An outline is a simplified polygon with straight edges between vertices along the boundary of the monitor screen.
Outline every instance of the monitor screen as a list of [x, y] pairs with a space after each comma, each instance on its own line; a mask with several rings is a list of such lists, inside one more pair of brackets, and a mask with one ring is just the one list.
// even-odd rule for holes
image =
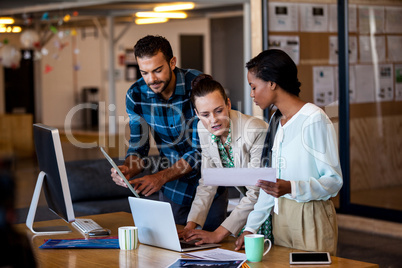
[[27, 226], [34, 232], [35, 232], [32, 227], [41, 189], [43, 189], [49, 209], [66, 221], [71, 222], [75, 220], [65, 165], [58, 129], [41, 124], [33, 124], [33, 130], [35, 147], [40, 171], [35, 189], [27, 219]]

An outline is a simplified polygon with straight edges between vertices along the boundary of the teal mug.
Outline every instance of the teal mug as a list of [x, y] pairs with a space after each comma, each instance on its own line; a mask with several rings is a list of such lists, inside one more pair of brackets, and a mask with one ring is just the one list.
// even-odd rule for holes
[[[270, 251], [272, 243], [269, 239], [264, 239], [264, 235], [258, 234], [252, 234], [248, 235], [245, 235], [244, 238], [245, 249], [247, 260], [251, 262], [259, 262], [261, 261], [263, 256], [264, 256]], [[264, 246], [267, 241], [268, 243], [268, 247], [264, 252]]]

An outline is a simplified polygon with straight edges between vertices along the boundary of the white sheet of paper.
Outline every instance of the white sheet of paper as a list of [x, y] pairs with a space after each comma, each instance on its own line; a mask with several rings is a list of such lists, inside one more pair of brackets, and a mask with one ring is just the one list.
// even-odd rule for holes
[[[332, 64], [338, 64], [338, 36], [330, 36], [329, 39], [329, 63]], [[352, 64], [357, 62], [357, 45], [357, 37], [355, 36], [349, 36], [349, 63]]]
[[401, 62], [402, 60], [402, 53], [401, 49], [402, 45], [402, 36], [387, 36], [387, 44], [388, 56], [388, 60], [392, 62]]
[[384, 33], [385, 25], [385, 11], [384, 6], [365, 6], [359, 5], [358, 10], [359, 33], [361, 34], [380, 33]]
[[292, 32], [297, 32], [299, 27], [298, 24], [298, 8], [296, 4], [291, 3], [273, 2], [269, 2], [269, 31], [275, 32], [276, 31]]
[[264, 180], [274, 182], [276, 182], [276, 168], [205, 168], [201, 170], [203, 180], [205, 185], [214, 186], [254, 186], [258, 180]]
[[402, 33], [402, 26], [401, 28], [402, 21], [402, 17], [401, 15], [402, 11], [402, 7], [393, 6], [391, 7], [385, 7], [385, 13], [386, 11], [385, 18], [385, 29], [386, 33]]
[[359, 55], [360, 61], [361, 63], [384, 62], [386, 59], [386, 49], [385, 36], [359, 36]]
[[[349, 32], [356, 32], [357, 30], [357, 5], [349, 4], [348, 7], [348, 18]], [[329, 4], [329, 32], [336, 32], [338, 31], [337, 12], [337, 4]]]
[[379, 64], [379, 80], [378, 78], [379, 84], [380, 85], [376, 86], [376, 100], [377, 102], [382, 101], [393, 101], [394, 97], [394, 84], [393, 73], [394, 73], [392, 64]]
[[395, 67], [395, 100], [398, 101], [402, 101], [402, 64], [396, 64]]
[[202, 259], [224, 260], [246, 260], [246, 254], [234, 251], [223, 249], [218, 248], [216, 249], [200, 251], [199, 251], [183, 254], [185, 255]]
[[299, 4], [300, 31], [305, 32], [328, 32], [328, 18], [329, 20], [328, 11], [328, 5], [324, 4]]
[[356, 65], [355, 67], [356, 89], [356, 103], [370, 103], [375, 101], [375, 83], [374, 76], [375, 78], [375, 73], [373, 65]]
[[300, 58], [300, 43], [299, 36], [286, 36], [270, 35], [268, 39], [269, 39], [269, 49], [280, 49], [286, 52], [292, 59], [295, 63], [297, 65], [299, 64]]
[[[349, 99], [350, 103], [355, 103], [356, 101], [356, 84], [355, 71], [355, 67], [354, 65], [350, 65], [349, 68]], [[336, 101], [339, 100], [339, 97], [337, 93], [339, 92], [339, 83], [338, 85], [339, 75], [338, 68], [336, 65], [334, 75], [335, 73], [335, 99]]]
[[317, 105], [322, 107], [333, 103], [335, 100], [335, 95], [334, 66], [313, 66], [313, 81], [314, 103]]

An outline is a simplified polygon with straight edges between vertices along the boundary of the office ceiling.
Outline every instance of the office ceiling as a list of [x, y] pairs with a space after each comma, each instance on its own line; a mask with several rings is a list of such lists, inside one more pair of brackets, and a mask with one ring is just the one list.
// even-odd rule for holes
[[[152, 11], [154, 7], [161, 4], [174, 3], [176, 2], [162, 0], [156, 1], [142, 0], [144, 1], [132, 0], [121, 1], [117, 0], [17, 0], [2, 0], [0, 3], [0, 16], [11, 16], [16, 20], [15, 24], [23, 27], [32, 22], [41, 24], [57, 22], [67, 14], [72, 14], [75, 10], [79, 16], [72, 16], [70, 22], [75, 27], [82, 27], [95, 24], [93, 19], [96, 17], [101, 24], [105, 24], [105, 18], [110, 15], [114, 17], [115, 23], [132, 22], [134, 18], [133, 13], [140, 11]], [[192, 18], [210, 16], [217, 16], [227, 14], [231, 14], [242, 11], [244, 2], [248, 2], [250, 0], [194, 0], [195, 8], [187, 12], [188, 18]], [[41, 19], [45, 12], [49, 19], [45, 21]]]

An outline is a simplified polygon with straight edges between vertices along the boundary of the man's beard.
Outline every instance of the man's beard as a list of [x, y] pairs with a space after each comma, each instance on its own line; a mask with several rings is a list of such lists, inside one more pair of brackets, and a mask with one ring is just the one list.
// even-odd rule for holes
[[151, 86], [155, 84], [163, 83], [163, 86], [160, 92], [156, 93], [159, 94], [161, 94], [166, 90], [170, 83], [172, 78], [172, 72], [170, 66], [169, 67], [169, 76], [168, 80], [164, 81], [156, 81], [157, 83], [153, 82], [155, 83], [148, 84], [148, 87], [152, 89], [152, 87]]

